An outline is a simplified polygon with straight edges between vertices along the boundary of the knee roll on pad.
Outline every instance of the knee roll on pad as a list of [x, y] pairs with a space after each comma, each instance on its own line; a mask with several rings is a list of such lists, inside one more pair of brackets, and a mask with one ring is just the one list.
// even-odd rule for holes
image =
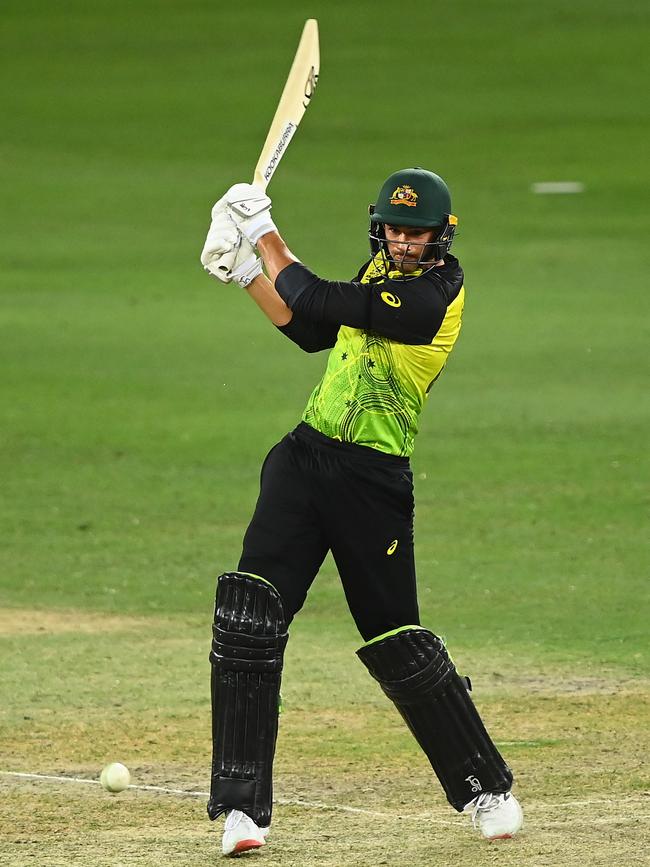
[[429, 760], [452, 806], [459, 811], [481, 792], [504, 793], [512, 787], [512, 773], [491, 740], [469, 695], [466, 680], [459, 676], [442, 640], [426, 629], [408, 628], [365, 645], [357, 654], [388, 697], [392, 700]]
[[288, 638], [286, 622], [281, 597], [272, 585], [252, 575], [234, 572], [221, 575], [218, 580], [210, 659], [212, 666], [211, 683], [213, 756], [208, 814], [213, 820], [229, 809], [243, 810], [262, 828], [270, 824], [272, 806], [272, 767], [278, 728], [278, 711], [283, 655]]

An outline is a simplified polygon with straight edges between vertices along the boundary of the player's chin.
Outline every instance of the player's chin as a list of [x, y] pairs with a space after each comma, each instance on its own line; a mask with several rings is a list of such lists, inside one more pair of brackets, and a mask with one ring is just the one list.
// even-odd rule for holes
[[402, 273], [407, 274], [412, 273], [420, 267], [420, 263], [416, 260], [403, 260], [396, 263], [398, 268]]

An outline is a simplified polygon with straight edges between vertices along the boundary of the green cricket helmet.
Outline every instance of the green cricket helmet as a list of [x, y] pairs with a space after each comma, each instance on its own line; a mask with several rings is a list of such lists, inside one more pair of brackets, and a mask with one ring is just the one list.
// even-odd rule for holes
[[384, 225], [405, 226], [421, 228], [440, 228], [433, 241], [423, 246], [420, 259], [423, 265], [444, 258], [451, 246], [458, 220], [451, 212], [451, 196], [445, 181], [438, 175], [419, 167], [402, 169], [392, 174], [383, 184], [375, 205], [369, 206], [370, 222], [369, 238], [373, 256], [381, 251], [391, 261], [387, 248]]

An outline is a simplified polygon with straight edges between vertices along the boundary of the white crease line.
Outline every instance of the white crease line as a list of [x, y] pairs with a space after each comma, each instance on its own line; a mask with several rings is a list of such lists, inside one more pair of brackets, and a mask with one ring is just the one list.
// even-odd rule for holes
[[[401, 814], [376, 811], [339, 804], [329, 804], [289, 798], [275, 798], [274, 803], [280, 806], [296, 806], [304, 808], [364, 815], [389, 820], [403, 819], [421, 821], [448, 826], [453, 826], [463, 823], [460, 818], [455, 821], [441, 819], [430, 812]], [[523, 802], [525, 811], [538, 811], [573, 808], [581, 806], [587, 807], [598, 806], [616, 806], [620, 807], [621, 803], [650, 803], [650, 792], [639, 796], [621, 796], [616, 799], [595, 799], [554, 803], [546, 802]], [[83, 778], [8, 771], [0, 771], [0, 775], [25, 779], [99, 785], [99, 780]], [[132, 784], [127, 787], [132, 790], [193, 797], [209, 798], [209, 791], [187, 790], [157, 786]], [[650, 817], [637, 815], [623, 819], [619, 817], [590, 819], [591, 823], [604, 825], [625, 822], [644, 821]], [[538, 822], [543, 827], [567, 825], [567, 822]]]
[[0, 775], [7, 776], [12, 776], [27, 779], [36, 779], [71, 782], [85, 784], [99, 784], [99, 780], [94, 780], [82, 778], [69, 777], [49, 775], [20, 772], [4, 771], [0, 771]]
[[[41, 780], [86, 784], [100, 785], [100, 781], [92, 779], [20, 772], [0, 771], [0, 775], [17, 777], [26, 779]], [[167, 788], [158, 786], [140, 785], [130, 784], [127, 788], [135, 790], [150, 791], [167, 794], [184, 795], [196, 797], [210, 797], [208, 792]]]
[[[417, 819], [418, 821], [422, 818], [409, 813], [404, 815], [393, 813], [392, 814], [344, 805], [334, 804], [327, 804], [319, 802], [311, 802], [298, 799], [289, 799], [277, 798], [273, 802], [281, 806], [301, 806], [306, 808], [345, 812], [355, 814], [360, 814], [392, 821], [403, 819]], [[460, 824], [460, 820], [453, 821], [440, 819], [430, 814], [426, 814], [426, 820], [431, 823], [448, 826], [452, 826]]]
[[[417, 817], [409, 815], [392, 814], [344, 805], [305, 801], [301, 799], [275, 798], [274, 803], [280, 806], [294, 806], [327, 811], [345, 812], [347, 813], [365, 815], [390, 821], [398, 819], [412, 819]], [[17, 777], [24, 779], [54, 781], [58, 782], [100, 785], [100, 781], [92, 779], [21, 772], [0, 771], [0, 775]], [[209, 797], [209, 792], [177, 789], [157, 786], [130, 784], [127, 789], [193, 797]], [[431, 823], [449, 826], [458, 825], [459, 821], [444, 820], [426, 813], [426, 820]]]
[[145, 791], [159, 792], [159, 793], [183, 795], [195, 797], [209, 797], [209, 792], [190, 790], [175, 789], [156, 786], [144, 785], [137, 785], [131, 784], [128, 788]]

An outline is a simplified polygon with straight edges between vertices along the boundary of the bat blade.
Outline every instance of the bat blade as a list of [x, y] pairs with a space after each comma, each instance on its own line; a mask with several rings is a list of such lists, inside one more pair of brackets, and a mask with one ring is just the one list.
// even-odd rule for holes
[[320, 60], [318, 26], [316, 19], [308, 19], [305, 23], [300, 41], [282, 94], [254, 172], [253, 184], [263, 190], [267, 187], [312, 98], [319, 76]]

